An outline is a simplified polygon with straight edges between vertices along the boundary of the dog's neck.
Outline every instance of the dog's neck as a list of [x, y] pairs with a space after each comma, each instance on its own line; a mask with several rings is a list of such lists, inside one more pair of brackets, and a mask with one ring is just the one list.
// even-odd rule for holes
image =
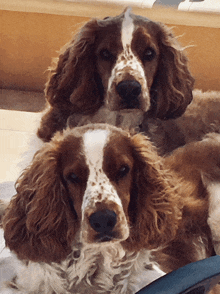
[[69, 290], [71, 294], [76, 292], [80, 294], [86, 293], [93, 294], [98, 292], [101, 293], [107, 293], [122, 294], [135, 293], [144, 286], [165, 274], [157, 267], [157, 265], [151, 261], [151, 252], [148, 250], [143, 250], [139, 252], [129, 252], [124, 250], [120, 242], [115, 242], [104, 245], [103, 244], [95, 245], [78, 243], [73, 246], [73, 250], [65, 262], [67, 269], [66, 271], [70, 285]]
[[115, 126], [119, 127], [125, 130], [132, 130], [139, 131], [139, 126], [142, 122], [144, 117], [144, 112], [138, 109], [126, 110], [116, 111], [112, 111], [107, 108], [103, 105], [96, 113], [92, 115], [74, 114], [68, 118], [67, 125], [68, 127], [72, 128], [78, 126], [82, 126], [91, 123], [106, 123]]

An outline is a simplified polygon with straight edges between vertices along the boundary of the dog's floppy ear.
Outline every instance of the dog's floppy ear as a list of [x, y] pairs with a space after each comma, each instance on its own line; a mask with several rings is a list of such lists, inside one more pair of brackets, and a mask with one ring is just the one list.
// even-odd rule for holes
[[180, 116], [184, 113], [186, 108], [192, 99], [192, 92], [194, 83], [194, 79], [191, 74], [188, 68], [188, 61], [186, 56], [183, 51], [183, 49], [175, 37], [169, 29], [164, 25], [160, 23], [158, 26], [158, 41], [160, 53], [158, 68], [151, 90], [152, 103], [153, 107], [152, 112], [155, 117], [166, 120], [172, 118], [176, 118]]
[[147, 138], [141, 134], [137, 134], [132, 137], [131, 140], [133, 148], [135, 163], [134, 169], [133, 184], [129, 209], [129, 215], [131, 223], [130, 235], [125, 244], [128, 248], [137, 250], [143, 248], [152, 249], [162, 245], [169, 241], [175, 236], [181, 214], [179, 207], [179, 195], [176, 186], [175, 178], [164, 168], [162, 158], [158, 156], [156, 150]]
[[96, 66], [95, 67], [94, 45], [96, 37], [96, 31], [98, 28], [97, 20], [91, 20], [90, 22], [86, 23], [76, 35], [73, 40], [66, 44], [62, 50], [54, 67], [50, 69], [50, 77], [47, 83], [45, 92], [48, 102], [53, 106], [61, 103], [62, 105], [66, 103], [75, 106], [76, 109], [85, 110], [89, 110], [99, 103], [100, 103], [100, 90], [97, 85], [95, 70]]
[[45, 93], [48, 105], [46, 112], [42, 118], [40, 127], [38, 130], [38, 136], [44, 141], [49, 141], [57, 129], [61, 131], [66, 127], [67, 120], [70, 115], [76, 113], [86, 114], [95, 112], [101, 105], [103, 101], [103, 87], [101, 79], [96, 70], [96, 61], [95, 50], [96, 32], [99, 28], [97, 20], [92, 20], [85, 24], [74, 38], [62, 48], [59, 56], [49, 70], [49, 79], [46, 85]]
[[36, 154], [31, 165], [25, 170], [23, 174], [18, 180], [16, 186], [17, 194], [12, 199], [6, 211], [3, 222], [4, 233], [6, 244], [9, 248], [17, 254], [18, 258], [25, 260], [31, 260], [37, 262], [59, 262], [65, 258], [71, 250], [71, 243], [74, 237], [77, 227], [76, 215], [74, 213], [69, 204], [68, 192], [63, 183], [59, 172], [58, 153], [54, 147], [50, 145], [54, 143], [49, 143]]

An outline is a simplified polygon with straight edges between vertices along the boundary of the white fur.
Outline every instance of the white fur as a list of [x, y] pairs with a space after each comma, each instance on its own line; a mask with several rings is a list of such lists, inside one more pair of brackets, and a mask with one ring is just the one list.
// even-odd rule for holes
[[127, 11], [125, 13], [122, 25], [121, 39], [122, 41], [123, 49], [126, 50], [126, 47], [129, 46], [131, 47], [132, 38], [134, 30], [134, 26], [133, 21], [130, 15], [130, 13], [131, 9], [127, 9]]
[[212, 233], [212, 236], [214, 247], [216, 254], [220, 255], [220, 183], [216, 183], [214, 182], [209, 184], [207, 188], [209, 193], [209, 216], [207, 221]]
[[[138, 253], [126, 252], [119, 243], [114, 243], [114, 245], [110, 244], [105, 246], [95, 247], [86, 245], [81, 248], [82, 244], [73, 248], [73, 254], [70, 254], [66, 260], [60, 264], [51, 263], [53, 264], [29, 262], [27, 266], [12, 255], [13, 265], [17, 273], [17, 277], [15, 283], [11, 282], [11, 286], [16, 289], [10, 288], [10, 283], [3, 285], [0, 294], [10, 294], [14, 293], [31, 294], [67, 294], [71, 293], [84, 294], [106, 293], [113, 294], [131, 294], [135, 293], [143, 287], [165, 274], [151, 260], [151, 256], [149, 251], [143, 250]], [[74, 253], [79, 250], [79, 257], [74, 258]]]

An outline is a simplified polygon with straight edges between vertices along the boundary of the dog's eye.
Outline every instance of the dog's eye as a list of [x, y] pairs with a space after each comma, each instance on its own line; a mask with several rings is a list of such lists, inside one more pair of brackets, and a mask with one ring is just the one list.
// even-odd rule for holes
[[156, 54], [155, 50], [153, 48], [149, 47], [144, 51], [143, 58], [143, 60], [146, 61], [151, 61], [155, 58]]
[[115, 58], [113, 54], [107, 49], [104, 49], [100, 51], [100, 56], [103, 60], [108, 61], [113, 61]]
[[119, 180], [125, 177], [129, 172], [130, 171], [130, 167], [127, 165], [122, 165], [118, 171], [117, 176], [117, 180]]
[[80, 178], [74, 173], [70, 173], [67, 177], [68, 181], [69, 181], [74, 184], [77, 184], [81, 182]]

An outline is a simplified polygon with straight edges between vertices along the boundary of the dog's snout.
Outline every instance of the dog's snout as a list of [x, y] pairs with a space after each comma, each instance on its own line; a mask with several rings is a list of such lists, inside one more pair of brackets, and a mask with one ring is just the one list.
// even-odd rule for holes
[[125, 107], [125, 109], [127, 105], [127, 108], [136, 108], [138, 107], [137, 103], [138, 101], [138, 97], [141, 93], [142, 90], [141, 85], [140, 83], [134, 80], [125, 80], [121, 82], [116, 86], [116, 90], [120, 97], [121, 97]]
[[89, 219], [90, 224], [93, 229], [97, 232], [102, 234], [106, 234], [112, 231], [114, 228], [116, 224], [117, 220], [117, 216], [115, 212], [110, 210], [105, 209], [105, 210], [98, 211], [92, 214]]

